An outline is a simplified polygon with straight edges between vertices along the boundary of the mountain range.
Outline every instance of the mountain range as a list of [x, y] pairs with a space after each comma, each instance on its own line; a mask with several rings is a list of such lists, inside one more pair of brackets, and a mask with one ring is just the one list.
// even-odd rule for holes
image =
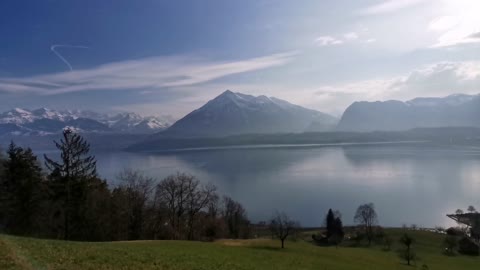
[[143, 117], [134, 113], [103, 114], [90, 111], [72, 110], [55, 110], [43, 108], [31, 110], [16, 108], [5, 112], [0, 113], [0, 135], [44, 135], [55, 134], [60, 132], [67, 127], [83, 133], [126, 133], [143, 134], [154, 133], [168, 128], [173, 122], [172, 117], [154, 117], [156, 116]]
[[337, 128], [338, 131], [356, 131], [360, 132], [379, 131], [396, 131], [407, 130], [415, 128], [450, 127], [480, 127], [480, 95], [474, 95], [456, 94], [445, 97], [437, 98], [416, 98], [405, 102], [394, 100], [379, 102], [355, 102], [346, 109], [339, 122]]
[[[335, 138], [342, 132], [404, 131], [419, 128], [456, 128], [463, 127], [480, 128], [480, 95], [470, 95], [458, 94], [440, 98], [416, 98], [405, 102], [393, 100], [381, 102], [355, 102], [349, 106], [339, 120], [331, 115], [302, 107], [274, 97], [245, 95], [227, 90], [176, 122], [170, 117], [143, 117], [134, 113], [103, 114], [90, 111], [41, 109], [29, 110], [17, 108], [0, 114], [0, 135], [3, 140], [28, 140], [35, 141], [39, 146], [44, 145], [45, 137], [57, 136], [66, 126], [86, 135], [93, 140], [99, 141], [98, 145], [119, 148], [140, 145], [144, 150], [156, 144], [165, 144], [177, 139], [196, 139], [188, 141], [192, 144], [202, 138], [214, 138], [253, 134], [260, 141], [261, 136], [268, 138], [267, 134], [296, 134], [318, 132], [330, 132], [327, 137]], [[42, 135], [42, 140], [37, 136], [17, 136], [20, 135]], [[250, 137], [244, 136], [242, 140]]]

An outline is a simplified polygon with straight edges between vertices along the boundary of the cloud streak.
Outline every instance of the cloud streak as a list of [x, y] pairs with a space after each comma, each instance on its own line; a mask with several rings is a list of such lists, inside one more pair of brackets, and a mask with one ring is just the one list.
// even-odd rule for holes
[[428, 1], [426, 0], [387, 0], [389, 1], [384, 1], [378, 4], [376, 4], [360, 10], [358, 14], [365, 15], [378, 15], [392, 13], [397, 11], [415, 6]]
[[53, 53], [63, 62], [65, 63], [70, 70], [71, 72], [73, 69], [73, 68], [71, 64], [57, 51], [56, 52], [56, 48], [68, 48], [85, 49], [89, 49], [89, 47], [78, 45], [69, 45], [59, 44], [55, 44], [50, 47], [50, 48]]
[[46, 95], [52, 95], [72, 92], [100, 90], [147, 90], [154, 91], [162, 88], [186, 86], [202, 83], [231, 75], [283, 65], [292, 60], [297, 52], [287, 52], [243, 60], [233, 61], [214, 61], [193, 57], [184, 56], [156, 57], [111, 63], [88, 69], [40, 75], [24, 78], [0, 78], [0, 91], [13, 93], [24, 92]]

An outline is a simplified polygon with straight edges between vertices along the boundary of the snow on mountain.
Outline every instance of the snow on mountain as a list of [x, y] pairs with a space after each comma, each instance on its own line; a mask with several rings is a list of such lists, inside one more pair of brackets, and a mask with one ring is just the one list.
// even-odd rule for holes
[[110, 115], [90, 111], [74, 110], [55, 110], [46, 108], [42, 108], [31, 110], [17, 108], [1, 113], [0, 114], [0, 135], [5, 134], [50, 134], [60, 132], [67, 126], [78, 131], [85, 132], [134, 133], [152, 133], [160, 131], [170, 126], [174, 121], [167, 117], [153, 117], [155, 116], [143, 117], [134, 113], [119, 113]]
[[311, 131], [321, 131], [332, 130], [336, 124], [337, 119], [330, 115], [289, 103], [279, 99], [262, 96], [254, 96], [237, 93], [227, 90], [198, 109], [193, 111], [189, 114], [175, 123], [164, 132], [159, 133], [159, 136], [198, 137], [202, 136], [209, 137], [215, 137], [251, 133], [293, 133]]
[[14, 124], [21, 124], [25, 123], [32, 122], [35, 118], [30, 111], [18, 108], [15, 108], [11, 110], [0, 114], [0, 123], [5, 124], [9, 123]]

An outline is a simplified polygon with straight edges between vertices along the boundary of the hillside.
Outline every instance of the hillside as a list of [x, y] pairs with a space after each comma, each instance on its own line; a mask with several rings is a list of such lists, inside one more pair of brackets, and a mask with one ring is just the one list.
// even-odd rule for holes
[[480, 127], [479, 114], [480, 116], [480, 95], [471, 95], [458, 94], [440, 98], [416, 98], [405, 102], [394, 100], [379, 102], [355, 102], [346, 109], [339, 122], [337, 128], [340, 131], [357, 131], [361, 132], [376, 131], [398, 131], [421, 127], [423, 128], [440, 127]]
[[219, 138], [162, 138], [150, 137], [144, 141], [130, 145], [126, 150], [134, 152], [148, 152], [163, 151], [186, 150], [222, 147], [261, 147], [296, 146], [314, 147], [329, 144], [343, 144], [376, 143], [415, 142], [430, 143], [476, 145], [480, 144], [480, 128], [458, 128], [420, 128], [404, 131], [353, 132], [314, 132], [294, 134], [293, 133], [273, 134], [250, 134], [230, 136]]
[[[317, 247], [307, 241], [309, 233], [304, 234], [305, 239], [287, 243], [284, 250], [279, 249], [277, 241], [265, 239], [253, 240], [221, 240], [213, 243], [203, 242], [169, 241], [142, 241], [95, 243], [68, 242], [52, 240], [42, 240], [0, 235], [0, 269], [67, 269], [71, 270], [80, 269], [265, 269], [326, 269], [330, 270], [341, 269], [347, 270], [364, 269], [415, 269], [405, 265], [398, 257], [395, 251], [399, 248], [398, 239], [402, 233], [402, 229], [387, 229], [387, 233], [395, 240], [391, 251], [384, 251], [379, 247]], [[417, 263], [417, 269], [422, 269], [422, 265], [427, 265], [429, 269], [441, 270], [462, 269], [478, 269], [480, 258], [459, 255], [455, 256], [446, 256], [442, 254], [442, 243], [444, 235], [421, 231], [408, 232], [416, 239], [415, 250], [420, 259]]]

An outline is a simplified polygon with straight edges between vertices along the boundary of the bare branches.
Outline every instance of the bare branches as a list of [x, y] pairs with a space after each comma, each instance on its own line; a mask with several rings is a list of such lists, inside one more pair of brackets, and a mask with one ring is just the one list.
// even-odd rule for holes
[[201, 185], [199, 181], [193, 176], [187, 175], [182, 173], [178, 173], [175, 175], [169, 176], [160, 182], [156, 187], [155, 200], [158, 204], [163, 204], [166, 206], [168, 214], [168, 224], [172, 230], [172, 235], [173, 239], [179, 239], [184, 232], [184, 228], [186, 227], [187, 239], [193, 239], [194, 229], [194, 225], [197, 215], [200, 211], [211, 207], [210, 203], [217, 200], [216, 189], [215, 185]]
[[284, 248], [284, 242], [289, 235], [293, 234], [298, 227], [298, 223], [292, 220], [283, 212], [278, 212], [278, 211], [274, 213], [274, 215], [270, 221], [270, 229], [272, 233], [272, 235], [281, 240], [281, 248]]
[[375, 207], [373, 203], [367, 203], [369, 204], [364, 204], [359, 206], [354, 217], [354, 221], [364, 227], [366, 236], [370, 246], [372, 239], [373, 241], [374, 234], [373, 230], [378, 221], [377, 218], [377, 214], [375, 210]]

